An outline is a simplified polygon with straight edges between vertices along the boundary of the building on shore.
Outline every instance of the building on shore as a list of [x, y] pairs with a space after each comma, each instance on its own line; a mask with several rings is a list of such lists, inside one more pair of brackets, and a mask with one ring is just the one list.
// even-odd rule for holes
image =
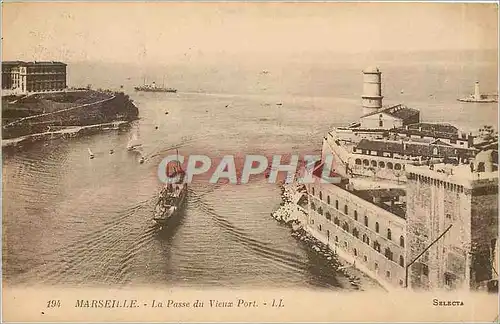
[[321, 180], [321, 164], [313, 172], [314, 183], [307, 185], [308, 218], [303, 225], [304, 229], [336, 250], [338, 254], [387, 287], [395, 288], [430, 289], [481, 288], [498, 289], [498, 201], [498, 141], [489, 128], [484, 131], [486, 140], [479, 141], [470, 134], [465, 134], [449, 123], [421, 123], [419, 111], [402, 105], [382, 107], [381, 72], [377, 67], [364, 70], [363, 111], [359, 121], [330, 131], [323, 140], [322, 156], [324, 164], [328, 155], [333, 155], [334, 172], [343, 179], [340, 183], [327, 183]]
[[66, 73], [66, 69], [67, 65], [65, 63], [52, 61], [44, 62], [4, 61], [2, 64], [2, 89], [11, 94], [23, 94], [43, 92], [54, 91], [61, 91], [67, 88]]

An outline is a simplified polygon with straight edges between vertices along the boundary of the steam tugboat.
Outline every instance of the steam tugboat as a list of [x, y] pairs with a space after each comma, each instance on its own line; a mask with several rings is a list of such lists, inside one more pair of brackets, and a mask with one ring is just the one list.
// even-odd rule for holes
[[178, 217], [182, 210], [186, 201], [188, 188], [185, 182], [185, 173], [178, 160], [168, 163], [166, 173], [169, 178], [176, 178], [173, 183], [167, 183], [161, 190], [158, 197], [158, 200], [155, 207], [153, 221], [161, 227], [166, 226], [171, 219]]

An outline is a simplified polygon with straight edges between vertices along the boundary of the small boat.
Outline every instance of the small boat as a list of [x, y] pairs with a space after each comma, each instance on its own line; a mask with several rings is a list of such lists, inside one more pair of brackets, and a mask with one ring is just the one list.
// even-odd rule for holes
[[176, 180], [174, 183], [168, 183], [160, 190], [154, 212], [153, 221], [162, 228], [172, 219], [179, 216], [183, 208], [186, 201], [188, 189], [187, 188], [187, 183], [184, 181], [185, 177], [185, 173], [180, 164], [179, 161], [172, 161], [167, 166], [167, 176]]
[[142, 155], [140, 159], [139, 158], [139, 163], [142, 164], [144, 163], [145, 159]]
[[94, 154], [93, 153], [90, 149], [91, 148], [88, 148], [89, 158], [92, 159], [94, 158]]
[[112, 149], [110, 149], [109, 154], [113, 154], [114, 152], [114, 150]]

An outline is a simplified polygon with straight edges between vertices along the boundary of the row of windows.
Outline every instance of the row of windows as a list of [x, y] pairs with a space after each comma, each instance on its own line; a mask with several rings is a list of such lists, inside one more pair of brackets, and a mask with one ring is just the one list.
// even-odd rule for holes
[[[365, 234], [362, 235], [362, 241], [369, 246], [379, 253], [381, 253], [381, 246], [378, 241], [374, 241], [372, 247], [370, 244], [370, 238]], [[389, 247], [384, 250], [384, 255], [387, 259], [391, 261], [395, 261], [394, 258], [394, 254]], [[405, 266], [404, 256], [400, 254], [399, 259], [399, 264], [402, 268]], [[359, 231], [355, 228], [352, 235], [359, 239]], [[345, 222], [342, 228], [344, 231], [348, 232], [348, 226]], [[354, 256], [358, 256], [356, 247], [354, 249]], [[327, 234], [328, 240], [330, 237], [330, 233], [327, 229]], [[320, 232], [322, 230], [322, 226], [320, 224], [318, 227]], [[338, 243], [338, 236], [335, 236], [335, 242]], [[347, 242], [344, 242], [345, 247], [347, 250]], [[365, 255], [365, 262], [367, 262], [367, 258]]]
[[359, 158], [355, 160], [355, 164], [358, 165], [370, 166], [374, 167], [385, 168], [392, 170], [392, 169], [397, 170], [404, 170], [404, 164], [397, 163], [393, 164], [392, 162], [387, 162], [387, 164], [383, 161], [379, 161], [378, 164], [376, 160], [371, 160], [365, 159], [361, 160]]
[[[317, 210], [315, 205], [312, 201], [311, 205], [311, 209], [316, 210], [319, 214], [323, 215], [323, 210], [320, 205]], [[392, 240], [392, 232], [390, 228], [388, 228], [386, 233], [386, 237], [388, 240]], [[380, 226], [378, 222], [375, 222], [375, 232], [380, 234]], [[364, 216], [364, 226], [369, 227], [369, 221], [367, 216]], [[404, 247], [404, 238], [401, 234], [399, 243], [401, 247]], [[332, 218], [330, 213], [327, 211], [324, 215], [330, 222]], [[344, 204], [344, 214], [348, 215], [348, 206]], [[356, 210], [354, 212], [354, 220], [358, 222], [358, 214]], [[336, 216], [333, 222], [337, 225], [339, 225], [339, 220]], [[338, 199], [335, 202], [335, 207], [338, 211]], [[322, 200], [322, 192], [320, 192], [319, 195], [320, 200]], [[328, 195], [327, 199], [328, 205], [330, 202], [330, 198]], [[312, 193], [314, 196], [314, 188], [312, 188]]]

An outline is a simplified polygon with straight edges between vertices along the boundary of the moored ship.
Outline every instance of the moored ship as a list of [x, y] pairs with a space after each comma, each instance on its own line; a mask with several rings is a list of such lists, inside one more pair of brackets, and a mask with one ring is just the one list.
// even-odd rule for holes
[[178, 161], [174, 161], [167, 165], [167, 176], [170, 178], [176, 178], [173, 183], [167, 183], [161, 190], [158, 197], [158, 200], [155, 207], [153, 220], [158, 225], [162, 227], [168, 224], [171, 219], [178, 217], [182, 210], [186, 201], [188, 187], [184, 180], [185, 178], [185, 173]]
[[157, 86], [155, 82], [153, 82], [150, 84], [146, 84], [146, 82], [145, 81], [143, 85], [134, 87], [134, 89], [137, 91], [148, 92], [161, 92], [176, 93], [177, 91], [177, 89], [163, 86]]

